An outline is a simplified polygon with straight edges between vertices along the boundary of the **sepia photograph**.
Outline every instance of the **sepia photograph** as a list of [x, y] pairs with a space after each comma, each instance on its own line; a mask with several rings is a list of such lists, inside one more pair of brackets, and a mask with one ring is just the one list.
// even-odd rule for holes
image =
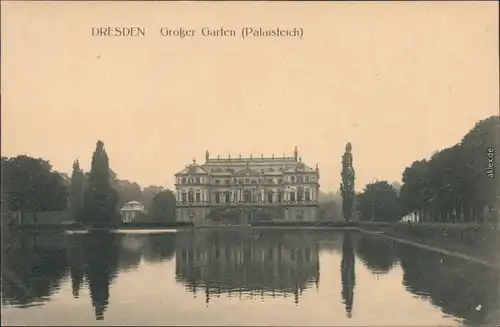
[[500, 129], [499, 2], [493, 1], [1, 1], [1, 326], [500, 326]]

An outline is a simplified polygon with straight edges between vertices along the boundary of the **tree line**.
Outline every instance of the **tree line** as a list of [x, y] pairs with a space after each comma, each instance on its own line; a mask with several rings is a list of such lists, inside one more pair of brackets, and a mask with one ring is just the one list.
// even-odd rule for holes
[[[350, 220], [355, 213], [360, 221], [398, 221], [411, 213], [420, 222], [471, 222], [478, 223], [498, 219], [498, 209], [500, 205], [500, 182], [498, 174], [494, 169], [500, 166], [500, 158], [498, 152], [500, 148], [500, 116], [492, 116], [478, 122], [462, 139], [458, 144], [434, 153], [430, 159], [417, 160], [404, 170], [402, 176], [403, 186], [391, 184], [387, 181], [379, 181], [367, 184], [363, 191], [354, 195], [354, 173], [351, 144], [347, 145], [342, 161], [343, 167], [341, 189], [343, 200], [343, 213], [345, 220]], [[354, 214], [349, 208], [355, 208]]]
[[142, 189], [137, 183], [118, 179], [116, 174], [109, 166], [109, 159], [102, 141], [98, 141], [92, 157], [91, 168], [89, 172], [84, 172], [81, 168], [78, 160], [74, 161], [71, 177], [59, 172], [55, 171], [49, 162], [40, 158], [34, 158], [24, 155], [10, 158], [2, 157], [2, 219], [15, 213], [22, 218], [27, 213], [34, 213], [36, 222], [36, 212], [57, 211], [68, 210], [71, 214], [71, 220], [93, 223], [98, 222], [116, 222], [120, 221], [119, 209], [126, 203], [133, 200], [143, 203], [147, 209], [147, 214], [140, 215], [139, 220], [146, 221], [164, 221], [175, 220], [175, 197], [172, 191], [152, 185]]

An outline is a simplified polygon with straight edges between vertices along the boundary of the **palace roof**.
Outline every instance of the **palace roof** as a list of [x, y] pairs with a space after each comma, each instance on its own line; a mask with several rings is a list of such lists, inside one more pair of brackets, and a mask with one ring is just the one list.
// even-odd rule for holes
[[233, 158], [229, 156], [225, 158], [216, 157], [211, 159], [207, 150], [205, 163], [198, 165], [194, 159], [191, 165], [186, 165], [186, 168], [174, 175], [194, 175], [229, 176], [263, 176], [279, 175], [291, 173], [318, 173], [317, 167], [314, 169], [305, 165], [297, 155], [297, 151], [295, 148], [294, 157], [284, 156], [278, 157], [273, 155], [270, 157], [265, 157], [262, 155], [259, 157], [254, 157], [251, 155], [248, 157], [241, 157]]

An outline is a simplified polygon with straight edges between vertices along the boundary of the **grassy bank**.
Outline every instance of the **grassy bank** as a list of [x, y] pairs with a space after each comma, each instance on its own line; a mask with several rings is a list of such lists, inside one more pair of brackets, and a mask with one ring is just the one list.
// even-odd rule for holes
[[380, 232], [384, 235], [399, 238], [418, 243], [443, 249], [451, 252], [455, 252], [475, 257], [484, 260], [497, 263], [500, 262], [500, 231], [492, 226], [488, 225], [470, 224], [448, 224], [426, 223], [413, 224], [397, 223], [385, 225], [369, 224], [366, 223], [359, 226], [363, 230]]

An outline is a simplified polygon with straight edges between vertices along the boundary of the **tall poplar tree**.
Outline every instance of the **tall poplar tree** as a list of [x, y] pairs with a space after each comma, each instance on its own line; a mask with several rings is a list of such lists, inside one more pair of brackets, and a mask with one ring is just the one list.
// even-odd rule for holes
[[87, 189], [85, 195], [84, 203], [85, 221], [90, 222], [109, 222], [113, 221], [117, 218], [116, 211], [118, 200], [117, 192], [111, 187], [110, 180], [109, 158], [104, 148], [104, 143], [99, 140], [96, 145], [96, 148], [93, 154]]
[[348, 142], [345, 148], [345, 152], [342, 157], [342, 162], [341, 181], [340, 187], [342, 198], [342, 206], [344, 218], [346, 221], [350, 221], [352, 217], [354, 199], [355, 195], [355, 172], [353, 166], [352, 146], [350, 142]]
[[71, 178], [70, 191], [70, 202], [72, 214], [74, 219], [81, 222], [83, 206], [84, 184], [84, 174], [82, 169], [80, 168], [78, 159], [73, 164], [73, 169]]

